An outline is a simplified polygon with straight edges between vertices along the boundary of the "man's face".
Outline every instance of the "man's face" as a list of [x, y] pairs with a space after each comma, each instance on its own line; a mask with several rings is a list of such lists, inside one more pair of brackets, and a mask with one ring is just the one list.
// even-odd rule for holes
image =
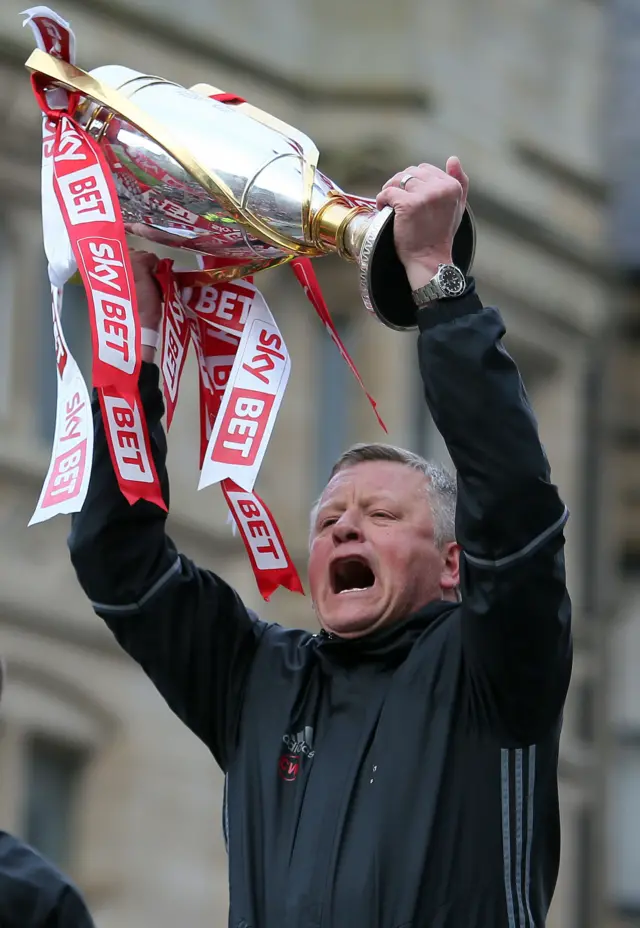
[[360, 463], [344, 469], [334, 476], [323, 493], [313, 527], [309, 567], [309, 578], [312, 597], [320, 623], [325, 630], [344, 637], [356, 637], [409, 615], [430, 601], [453, 598], [458, 581], [458, 546], [452, 543], [439, 550], [434, 541], [434, 523], [425, 475], [398, 462], [374, 461]]

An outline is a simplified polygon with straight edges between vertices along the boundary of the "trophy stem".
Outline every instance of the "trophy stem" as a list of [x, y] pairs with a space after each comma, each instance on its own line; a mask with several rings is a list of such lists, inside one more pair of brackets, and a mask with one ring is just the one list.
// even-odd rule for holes
[[367, 229], [375, 215], [374, 211], [361, 205], [355, 206], [343, 200], [338, 196], [331, 196], [315, 214], [312, 225], [313, 243], [327, 252], [336, 252], [345, 259], [354, 262], [358, 260]]
[[397, 258], [393, 244], [393, 210], [387, 207], [380, 211], [362, 205], [354, 206], [338, 194], [334, 194], [316, 211], [312, 225], [313, 244], [329, 253], [336, 252], [359, 267], [360, 291], [365, 307], [386, 325], [403, 330], [412, 327], [414, 310], [409, 291], [410, 318], [402, 320], [402, 325], [395, 325], [389, 318], [390, 312], [387, 306], [381, 307], [373, 291], [374, 253], [379, 257], [381, 252], [380, 245], [384, 238], [384, 264], [391, 264], [392, 268], [404, 281], [405, 288], [409, 286], [403, 268]]

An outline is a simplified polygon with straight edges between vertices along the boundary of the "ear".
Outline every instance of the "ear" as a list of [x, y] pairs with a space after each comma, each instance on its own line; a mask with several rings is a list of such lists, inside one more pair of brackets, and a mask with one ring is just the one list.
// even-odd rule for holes
[[440, 584], [445, 599], [459, 587], [460, 573], [460, 558], [461, 546], [454, 542], [450, 542], [443, 546], [442, 553], [442, 563]]

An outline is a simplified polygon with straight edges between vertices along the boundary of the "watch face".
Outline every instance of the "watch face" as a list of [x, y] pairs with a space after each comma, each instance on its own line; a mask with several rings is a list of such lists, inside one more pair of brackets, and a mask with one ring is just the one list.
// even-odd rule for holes
[[452, 297], [463, 293], [466, 285], [465, 277], [459, 269], [452, 265], [445, 265], [440, 268], [438, 275], [438, 283], [442, 290], [445, 296]]

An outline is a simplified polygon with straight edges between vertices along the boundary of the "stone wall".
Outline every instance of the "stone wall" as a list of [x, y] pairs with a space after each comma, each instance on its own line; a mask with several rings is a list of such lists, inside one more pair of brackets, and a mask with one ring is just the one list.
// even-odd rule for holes
[[[322, 166], [340, 185], [366, 195], [406, 164], [458, 154], [470, 173], [479, 233], [476, 273], [481, 294], [502, 307], [509, 329], [509, 345], [522, 365], [556, 478], [573, 513], [569, 531], [569, 572], [576, 609], [576, 673], [567, 712], [562, 764], [563, 864], [551, 923], [556, 928], [591, 924], [584, 911], [598, 912], [599, 884], [587, 892], [584, 879], [597, 870], [599, 850], [584, 852], [582, 824], [587, 819], [598, 834], [601, 808], [598, 741], [585, 736], [580, 721], [587, 690], [598, 701], [604, 678], [593, 627], [600, 617], [585, 614], [583, 572], [585, 387], [591, 339], [606, 321], [608, 306], [600, 248], [603, 194], [597, 123], [601, 84], [603, 9], [587, 2], [514, 0], [507, 6], [494, 0], [346, 4], [337, 0], [231, 4], [216, 18], [209, 3], [150, 0], [75, 0], [55, 7], [73, 23], [82, 67], [118, 62], [190, 85], [203, 80], [236, 92], [309, 133], [322, 151]], [[22, 830], [24, 743], [34, 729], [86, 748], [89, 758], [79, 790], [70, 867], [95, 911], [99, 928], [167, 928], [176, 924], [224, 924], [226, 915], [226, 863], [220, 832], [221, 778], [205, 749], [173, 718], [142, 673], [114, 645], [78, 592], [67, 558], [65, 519], [26, 530], [48, 459], [42, 435], [42, 350], [49, 336], [39, 211], [39, 122], [23, 64], [31, 48], [30, 35], [21, 29], [18, 0], [7, 0], [0, 14], [0, 235], [0, 650], [8, 658], [9, 676], [0, 756], [0, 827]], [[285, 335], [294, 362], [290, 384], [259, 484], [301, 569], [305, 568], [308, 510], [319, 485], [319, 423], [341, 415], [353, 442], [381, 437], [373, 415], [354, 381], [346, 381], [343, 409], [323, 410], [320, 340], [326, 336], [286, 267], [266, 274], [259, 281]], [[234, 582], [250, 607], [287, 624], [314, 624], [308, 600], [279, 592], [268, 606], [260, 602], [241, 544], [231, 536], [221, 498], [215, 489], [196, 494], [196, 393], [193, 369], [187, 370], [171, 439], [172, 532], [186, 552]], [[327, 258], [317, 266], [330, 306], [350, 322], [356, 362], [388, 425], [390, 440], [418, 448], [433, 446], [433, 435], [416, 410], [420, 401], [413, 336], [393, 334], [367, 317], [358, 299], [354, 269]]]

